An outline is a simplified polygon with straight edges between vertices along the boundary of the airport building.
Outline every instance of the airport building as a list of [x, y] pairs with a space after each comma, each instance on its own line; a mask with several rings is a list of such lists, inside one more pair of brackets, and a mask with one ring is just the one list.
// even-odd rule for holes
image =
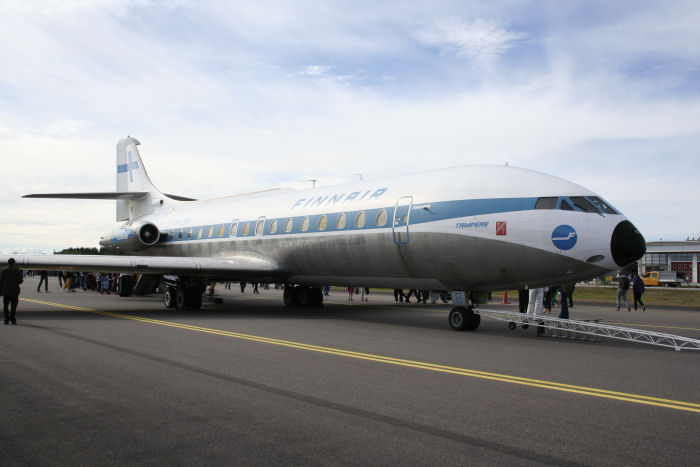
[[684, 241], [662, 241], [648, 242], [646, 253], [642, 259], [638, 262], [640, 273], [651, 271], [674, 271], [684, 274], [691, 284], [698, 285], [698, 274], [700, 270], [700, 240], [688, 240]]

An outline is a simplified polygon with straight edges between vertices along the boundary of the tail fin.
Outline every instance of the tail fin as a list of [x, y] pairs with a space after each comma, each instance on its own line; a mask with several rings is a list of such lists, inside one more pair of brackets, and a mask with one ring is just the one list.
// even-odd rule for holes
[[162, 208], [173, 202], [194, 201], [194, 199], [160, 192], [150, 181], [136, 146], [141, 143], [134, 138], [128, 137], [117, 142], [117, 157], [116, 192], [68, 193], [45, 193], [24, 195], [23, 198], [89, 199], [110, 200], [117, 200], [116, 221], [130, 220], [148, 214], [155, 212], [156, 208]]
[[149, 178], [136, 146], [141, 144], [137, 139], [130, 136], [119, 141], [116, 148], [117, 158], [116, 189], [117, 193], [134, 192], [146, 193], [138, 199], [117, 199], [117, 206], [116, 215], [117, 221], [128, 220], [154, 212], [153, 204], [158, 198], [163, 199], [164, 195], [153, 185]]

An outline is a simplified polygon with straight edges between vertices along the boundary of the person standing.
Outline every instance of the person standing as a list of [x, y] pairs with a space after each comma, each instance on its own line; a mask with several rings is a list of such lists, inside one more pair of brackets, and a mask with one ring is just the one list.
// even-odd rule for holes
[[571, 286], [571, 291], [568, 295], [568, 304], [569, 308], [573, 307], [574, 306], [573, 301], [573, 294], [575, 290], [575, 283], [572, 283]]
[[4, 269], [0, 275], [0, 282], [3, 298], [4, 324], [11, 323], [16, 326], [16, 312], [20, 290], [19, 286], [23, 281], [22, 271], [16, 267], [14, 258], [8, 259], [8, 268]]
[[40, 292], [40, 289], [43, 282], [45, 288], [45, 292], [48, 292], [48, 271], [41, 271], [40, 274], [40, 281], [37, 287], [37, 292]]
[[368, 301], [369, 289], [369, 287], [365, 287], [361, 288], [361, 301]]
[[569, 319], [569, 301], [570, 295], [573, 293], [574, 285], [573, 283], [563, 284], [560, 288], [561, 300], [561, 310], [558, 318], [565, 319]]
[[527, 311], [527, 315], [534, 318], [542, 313], [543, 309], [543, 304], [545, 289], [543, 288], [529, 288], [529, 294]]
[[627, 291], [629, 290], [630, 282], [629, 278], [623, 274], [623, 271], [619, 271], [618, 279], [617, 300], [616, 304], [618, 312], [620, 309], [620, 303], [622, 298], [625, 304], [629, 311], [631, 311], [631, 307], [629, 302], [627, 298]]
[[519, 308], [519, 312], [525, 314], [527, 310], [529, 302], [529, 292], [528, 287], [526, 284], [523, 288], [518, 290], [519, 299], [518, 300]]
[[638, 302], [642, 307], [642, 311], [645, 311], [646, 307], [642, 300], [642, 296], [645, 290], [645, 286], [643, 281], [637, 273], [635, 272], [632, 286], [633, 290], [634, 308], [636, 312], [637, 310]]

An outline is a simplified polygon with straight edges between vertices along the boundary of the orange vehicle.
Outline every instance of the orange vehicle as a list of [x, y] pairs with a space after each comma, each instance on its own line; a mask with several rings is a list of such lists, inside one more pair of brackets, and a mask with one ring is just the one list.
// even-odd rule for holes
[[646, 287], [647, 286], [652, 286], [677, 287], [681, 285], [682, 279], [678, 278], [677, 273], [673, 271], [651, 271], [642, 275], [641, 277]]

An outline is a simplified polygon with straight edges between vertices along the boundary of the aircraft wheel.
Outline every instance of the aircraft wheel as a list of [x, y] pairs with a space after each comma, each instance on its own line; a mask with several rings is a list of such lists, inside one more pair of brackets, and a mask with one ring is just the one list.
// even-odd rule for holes
[[321, 289], [319, 288], [312, 288], [311, 291], [313, 299], [313, 302], [314, 306], [321, 306], [323, 303], [323, 293]]
[[178, 289], [175, 293], [175, 308], [178, 310], [183, 310], [187, 308], [188, 303], [187, 296], [184, 290], [182, 289]]
[[470, 331], [474, 331], [479, 327], [481, 319], [481, 315], [476, 313], [471, 312], [472, 314], [472, 321], [469, 328], [467, 329]]
[[515, 322], [509, 322], [508, 325], [509, 329], [514, 330], [515, 330], [517, 326]]
[[199, 287], [195, 287], [190, 290], [189, 299], [190, 306], [192, 310], [197, 310], [201, 309], [202, 301], [202, 295], [199, 291]]
[[299, 305], [307, 307], [314, 305], [313, 295], [310, 288], [306, 287], [299, 287], [297, 291]]
[[283, 293], [283, 298], [285, 305], [290, 306], [296, 305], [297, 303], [297, 294], [295, 293], [295, 289], [291, 286], [285, 286]]
[[467, 330], [468, 322], [472, 320], [468, 317], [468, 312], [472, 312], [463, 307], [454, 307], [450, 312], [448, 317], [448, 321], [451, 329], [458, 331], [462, 331]]
[[174, 308], [175, 306], [175, 289], [172, 287], [167, 287], [164, 293], [164, 303], [165, 307], [170, 308]]

